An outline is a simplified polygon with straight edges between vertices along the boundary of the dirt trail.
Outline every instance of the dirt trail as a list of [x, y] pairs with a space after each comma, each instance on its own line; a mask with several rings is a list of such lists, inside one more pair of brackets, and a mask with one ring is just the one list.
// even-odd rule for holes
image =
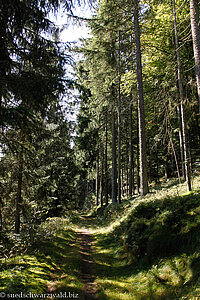
[[89, 300], [90, 299], [97, 299], [97, 285], [95, 282], [95, 277], [93, 276], [94, 266], [94, 261], [92, 257], [92, 237], [88, 229], [82, 229], [84, 230], [79, 230], [78, 234], [78, 238], [80, 241], [80, 252], [82, 256], [81, 275], [81, 279], [84, 284], [84, 298]]

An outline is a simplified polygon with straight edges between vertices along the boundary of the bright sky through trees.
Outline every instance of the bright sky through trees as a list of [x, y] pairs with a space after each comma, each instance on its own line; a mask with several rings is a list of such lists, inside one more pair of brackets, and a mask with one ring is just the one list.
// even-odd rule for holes
[[[83, 21], [81, 22], [77, 20], [76, 22], [73, 17], [69, 17], [65, 12], [60, 11], [57, 16], [56, 19], [54, 18], [55, 23], [61, 28], [64, 28], [60, 34], [60, 38], [62, 42], [76, 42], [81, 38], [87, 38], [89, 35], [89, 30], [86, 24], [87, 23]], [[85, 7], [77, 7], [73, 12], [74, 16], [85, 18], [90, 18], [91, 16], [91, 12], [90, 8], [86, 5]], [[72, 19], [71, 20], [71, 21], [68, 20]]]
[[[66, 43], [74, 43], [74, 45], [78, 43], [80, 39], [84, 38], [88, 38], [90, 36], [89, 32], [89, 28], [87, 26], [87, 22], [81, 21], [77, 18], [72, 17], [67, 14], [60, 9], [60, 10], [55, 18], [53, 15], [52, 19], [61, 31], [60, 34], [60, 38], [61, 42]], [[76, 102], [77, 95], [76, 91], [71, 91], [70, 94], [63, 99], [63, 108], [67, 110], [67, 118], [71, 121], [76, 121], [76, 116], [78, 109], [78, 105], [73, 105], [75, 104], [70, 105], [70, 111], [65, 107], [72, 103]], [[85, 3], [85, 6], [77, 7], [73, 10], [73, 16], [81, 18], [90, 18], [92, 13], [90, 8]], [[69, 78], [74, 77], [74, 72], [73, 68], [68, 64], [66, 67], [67, 72], [65, 76]], [[79, 59], [79, 55], [72, 52], [70, 53], [75, 63]]]

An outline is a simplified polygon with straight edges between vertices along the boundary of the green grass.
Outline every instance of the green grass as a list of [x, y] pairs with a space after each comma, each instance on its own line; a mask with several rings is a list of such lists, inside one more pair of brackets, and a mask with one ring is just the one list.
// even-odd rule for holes
[[[43, 224], [43, 229], [40, 233], [40, 237], [28, 251], [26, 254], [18, 255], [2, 260], [0, 266], [1, 277], [0, 278], [0, 291], [10, 294], [15, 293], [22, 293], [26, 294], [30, 293], [55, 293], [64, 292], [79, 293], [79, 299], [83, 299], [83, 285], [80, 279], [80, 272], [81, 256], [79, 252], [79, 244], [76, 239], [76, 231], [69, 226], [68, 221], [60, 218], [55, 218]], [[41, 236], [45, 231], [50, 230], [52, 234], [48, 233], [47, 236]]]
[[95, 255], [97, 284], [99, 285], [99, 299], [169, 299], [196, 299], [200, 294], [200, 236], [199, 232], [200, 228], [200, 177], [198, 176], [193, 181], [193, 192], [187, 193], [185, 184], [177, 185], [172, 181], [164, 183], [142, 199], [138, 197], [126, 202], [120, 207], [109, 207], [104, 210], [104, 213], [97, 217], [91, 230], [95, 237], [95, 245], [96, 253]]
[[17, 254], [2, 260], [0, 266], [0, 291], [8, 293], [30, 292], [35, 293], [46, 293], [73, 292], [79, 294], [79, 299], [84, 299], [83, 284], [80, 278], [81, 255], [80, 250], [80, 241], [77, 237], [77, 231], [82, 227], [88, 228], [93, 235], [94, 241], [94, 246], [93, 256], [95, 264], [94, 273], [98, 287], [98, 299], [129, 300], [167, 299], [165, 300], [181, 299], [196, 300], [200, 295], [200, 176], [196, 176], [193, 180], [193, 192], [187, 193], [185, 182], [177, 186], [176, 180], [165, 182], [152, 189], [149, 194], [142, 198], [135, 196], [131, 199], [124, 199], [122, 205], [118, 206], [111, 205], [82, 218], [79, 214], [73, 214], [73, 224], [66, 219], [60, 218], [49, 219], [39, 227], [33, 245], [27, 252], [21, 255]]

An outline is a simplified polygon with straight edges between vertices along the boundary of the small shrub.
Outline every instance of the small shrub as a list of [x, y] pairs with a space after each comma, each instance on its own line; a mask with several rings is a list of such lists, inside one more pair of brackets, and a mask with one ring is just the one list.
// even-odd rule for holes
[[133, 223], [131, 225], [128, 229], [127, 232], [126, 244], [127, 244], [128, 251], [132, 252], [134, 256], [138, 257], [139, 258], [146, 254], [146, 245], [148, 240], [149, 232], [149, 227], [145, 219], [140, 219], [138, 220], [137, 220]]
[[148, 203], [150, 202], [144, 203], [144, 202], [140, 204], [135, 208], [135, 209], [132, 215], [132, 217], [138, 217], [136, 218], [140, 217], [148, 219], [151, 219], [157, 212], [157, 207], [155, 203], [154, 202]]

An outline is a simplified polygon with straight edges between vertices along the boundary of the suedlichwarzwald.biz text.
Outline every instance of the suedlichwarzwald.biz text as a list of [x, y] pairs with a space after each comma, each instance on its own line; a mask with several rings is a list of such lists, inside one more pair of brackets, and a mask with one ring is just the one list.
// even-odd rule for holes
[[68, 292], [50, 293], [43, 293], [39, 294], [30, 292], [28, 293], [22, 293], [24, 292], [18, 293], [10, 293], [0, 292], [0, 298], [9, 299], [48, 299], [46, 298], [55, 299], [78, 299], [79, 297], [80, 296], [76, 293], [72, 292]]

